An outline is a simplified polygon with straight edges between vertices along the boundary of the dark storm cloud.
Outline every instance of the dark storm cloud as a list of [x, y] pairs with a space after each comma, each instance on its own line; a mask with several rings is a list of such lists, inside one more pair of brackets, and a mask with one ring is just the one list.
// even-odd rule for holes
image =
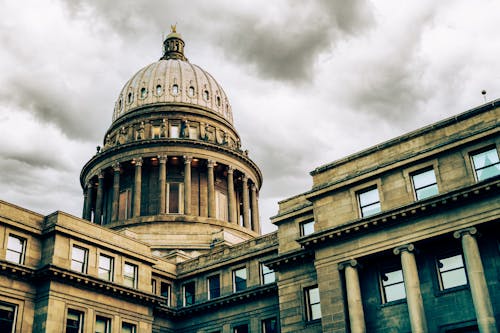
[[373, 22], [370, 10], [371, 6], [367, 1], [357, 0], [355, 1], [318, 1], [305, 3], [297, 1], [282, 2], [282, 7], [276, 9], [282, 15], [278, 20], [266, 14], [266, 6], [262, 6], [262, 12], [236, 13], [222, 17], [229, 25], [219, 32], [219, 41], [228, 56], [239, 62], [250, 64], [260, 77], [291, 82], [309, 81], [314, 73], [314, 65], [320, 53], [328, 51], [340, 40], [358, 33], [371, 26]]

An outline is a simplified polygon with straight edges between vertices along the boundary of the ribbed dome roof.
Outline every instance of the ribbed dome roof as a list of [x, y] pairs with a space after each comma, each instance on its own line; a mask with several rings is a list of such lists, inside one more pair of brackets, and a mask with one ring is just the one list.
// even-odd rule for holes
[[196, 65], [192, 64], [184, 57], [183, 50], [184, 43], [178, 33], [171, 33], [165, 41], [165, 54], [160, 60], [141, 69], [125, 84], [116, 102], [113, 117], [113, 121], [138, 107], [160, 103], [184, 103], [202, 107], [224, 118], [232, 124], [233, 120], [231, 108], [229, 101], [223, 89], [211, 75]]

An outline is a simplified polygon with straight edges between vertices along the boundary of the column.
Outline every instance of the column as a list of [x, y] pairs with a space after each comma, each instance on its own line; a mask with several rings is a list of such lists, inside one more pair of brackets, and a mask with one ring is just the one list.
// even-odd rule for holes
[[113, 222], [118, 220], [119, 199], [120, 189], [120, 165], [117, 161], [117, 163], [113, 164], [114, 177], [113, 178], [113, 187], [112, 216], [111, 221]]
[[413, 244], [396, 247], [393, 252], [401, 257], [401, 261], [406, 295], [412, 333], [423, 333], [428, 331], [420, 288], [420, 284], [416, 262], [414, 254], [415, 248]]
[[215, 218], [216, 216], [215, 193], [214, 172], [214, 168], [215, 162], [211, 160], [207, 161], [208, 184], [207, 202], [208, 206], [208, 217]]
[[184, 156], [184, 162], [185, 166], [184, 171], [184, 214], [186, 215], [190, 215], [191, 213], [191, 163], [192, 157], [188, 156]]
[[257, 198], [257, 193], [256, 195], [257, 190], [255, 184], [250, 185], [251, 193], [250, 191], [251, 197], [251, 226], [252, 230], [258, 233], [260, 233], [259, 220]]
[[478, 233], [475, 227], [465, 229], [454, 232], [454, 237], [461, 240], [467, 273], [478, 325], [480, 333], [492, 333], [497, 332], [496, 328], [496, 324], [491, 301], [485, 277], [477, 241], [474, 235]]
[[88, 200], [88, 192], [89, 192], [88, 188], [89, 188], [87, 184], [85, 184], [84, 187], [83, 191], [84, 199], [83, 207], [82, 212], [82, 219], [87, 219]]
[[98, 175], [98, 187], [96, 197], [96, 204], [93, 222], [97, 224], [101, 224], [102, 206], [103, 189], [104, 183], [104, 174], [101, 170]]
[[133, 158], [133, 162], [135, 162], [135, 181], [134, 190], [133, 201], [134, 205], [133, 210], [133, 216], [136, 217], [140, 216], [141, 211], [141, 207], [142, 173], [142, 165], [143, 161], [141, 157], [137, 158]]
[[245, 175], [243, 175], [242, 182], [242, 189], [243, 209], [242, 215], [243, 217], [243, 225], [244, 227], [249, 229], [250, 227], [249, 214], [249, 198], [248, 181], [248, 177]]
[[229, 222], [232, 223], [237, 223], [236, 219], [235, 202], [234, 180], [234, 169], [232, 166], [228, 166], [227, 173], [228, 195]]
[[350, 328], [350, 333], [365, 333], [366, 331], [364, 316], [364, 312], [362, 302], [358, 271], [359, 263], [354, 259], [339, 264], [339, 270], [345, 270], [345, 278], [347, 299], [349, 316]]
[[167, 169], [166, 164], [168, 159], [167, 155], [158, 155], [158, 159], [160, 164], [159, 175], [160, 200], [159, 213], [161, 214], [166, 213], [166, 183]]
[[86, 186], [87, 190], [87, 199], [86, 203], [84, 219], [88, 220], [89, 221], [91, 220], [91, 216], [92, 206], [94, 199], [94, 191], [93, 187], [92, 180], [89, 180]]

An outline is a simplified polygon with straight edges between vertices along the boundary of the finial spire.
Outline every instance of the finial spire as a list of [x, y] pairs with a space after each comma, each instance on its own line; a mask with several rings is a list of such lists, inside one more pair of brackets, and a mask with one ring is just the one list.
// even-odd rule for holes
[[178, 59], [182, 60], [187, 61], [187, 59], [184, 55], [184, 46], [185, 44], [180, 34], [176, 32], [177, 24], [174, 24], [170, 26], [171, 28], [171, 32], [167, 37], [164, 42], [164, 54], [161, 59], [167, 60], [168, 59]]

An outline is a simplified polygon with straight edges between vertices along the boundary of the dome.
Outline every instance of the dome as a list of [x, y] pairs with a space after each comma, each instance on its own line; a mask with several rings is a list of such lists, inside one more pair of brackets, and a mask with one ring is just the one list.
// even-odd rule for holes
[[232, 124], [233, 120], [231, 108], [228, 98], [219, 83], [207, 72], [198, 66], [190, 63], [184, 56], [183, 51], [184, 43], [178, 33], [171, 33], [165, 41], [165, 54], [160, 60], [141, 69], [124, 85], [115, 104], [113, 116], [113, 121], [139, 107], [152, 106], [156, 104], [175, 103], [193, 105], [223, 118]]

